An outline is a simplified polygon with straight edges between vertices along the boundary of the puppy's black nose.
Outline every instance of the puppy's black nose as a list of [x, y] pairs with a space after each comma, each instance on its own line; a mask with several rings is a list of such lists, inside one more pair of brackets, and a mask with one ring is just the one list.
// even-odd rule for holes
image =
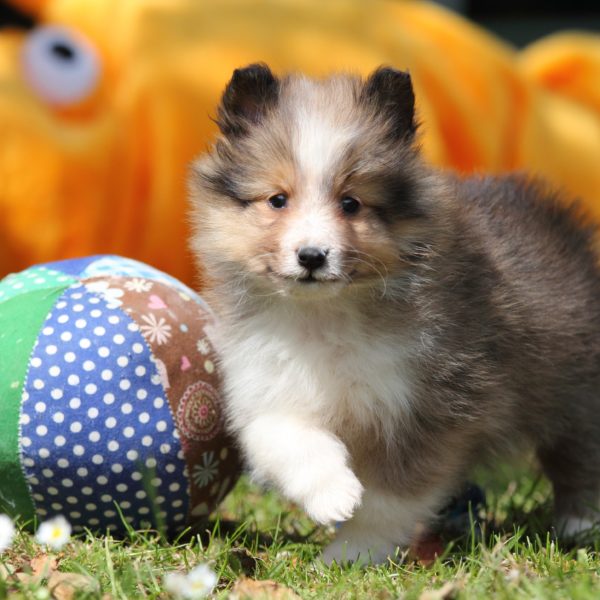
[[324, 250], [320, 248], [311, 246], [307, 246], [300, 248], [297, 252], [297, 260], [300, 265], [312, 271], [317, 269], [323, 266], [326, 260], [328, 250]]

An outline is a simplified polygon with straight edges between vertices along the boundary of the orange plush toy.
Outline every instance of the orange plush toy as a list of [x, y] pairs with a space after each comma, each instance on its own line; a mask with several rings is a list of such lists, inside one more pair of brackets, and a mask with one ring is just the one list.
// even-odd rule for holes
[[600, 216], [600, 38], [574, 35], [538, 43], [521, 54], [452, 13], [426, 2], [317, 0], [12, 0], [12, 5], [30, 18], [34, 27], [7, 26], [0, 34], [0, 276], [38, 262], [96, 253], [117, 253], [144, 260], [192, 284], [194, 269], [187, 250], [186, 173], [189, 160], [208, 145], [215, 128], [210, 119], [219, 96], [234, 67], [262, 60], [278, 71], [301, 70], [313, 75], [343, 69], [365, 73], [382, 63], [410, 69], [416, 88], [424, 154], [434, 163], [464, 172], [527, 169], [585, 199], [594, 214]]

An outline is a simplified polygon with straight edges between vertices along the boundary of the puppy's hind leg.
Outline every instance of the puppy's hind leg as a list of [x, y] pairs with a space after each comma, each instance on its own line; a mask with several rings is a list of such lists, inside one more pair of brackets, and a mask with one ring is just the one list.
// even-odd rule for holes
[[538, 449], [538, 455], [544, 471], [552, 482], [554, 493], [555, 526], [558, 535], [566, 540], [585, 541], [600, 534], [600, 441], [593, 436], [580, 435], [578, 439], [561, 439], [550, 448]]

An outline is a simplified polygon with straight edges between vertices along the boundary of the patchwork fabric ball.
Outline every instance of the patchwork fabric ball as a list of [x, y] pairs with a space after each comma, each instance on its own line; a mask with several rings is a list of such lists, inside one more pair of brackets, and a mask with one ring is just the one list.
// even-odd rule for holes
[[209, 334], [213, 319], [209, 308], [197, 294], [172, 277], [139, 262], [115, 256], [97, 256], [31, 267], [0, 282], [0, 511], [29, 520], [63, 514], [77, 531], [84, 528], [121, 534], [125, 529], [124, 520], [134, 528], [157, 528], [171, 536], [206, 516], [231, 488], [238, 470], [238, 456], [224, 431], [216, 361]]

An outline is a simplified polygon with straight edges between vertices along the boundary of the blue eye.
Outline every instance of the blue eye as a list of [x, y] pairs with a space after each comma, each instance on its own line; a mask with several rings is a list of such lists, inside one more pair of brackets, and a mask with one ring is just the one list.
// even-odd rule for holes
[[349, 196], [342, 198], [340, 205], [342, 209], [345, 214], [355, 214], [360, 208], [360, 202], [354, 198]]
[[268, 202], [272, 208], [279, 210], [285, 208], [287, 204], [288, 199], [285, 194], [278, 194], [269, 198]]

